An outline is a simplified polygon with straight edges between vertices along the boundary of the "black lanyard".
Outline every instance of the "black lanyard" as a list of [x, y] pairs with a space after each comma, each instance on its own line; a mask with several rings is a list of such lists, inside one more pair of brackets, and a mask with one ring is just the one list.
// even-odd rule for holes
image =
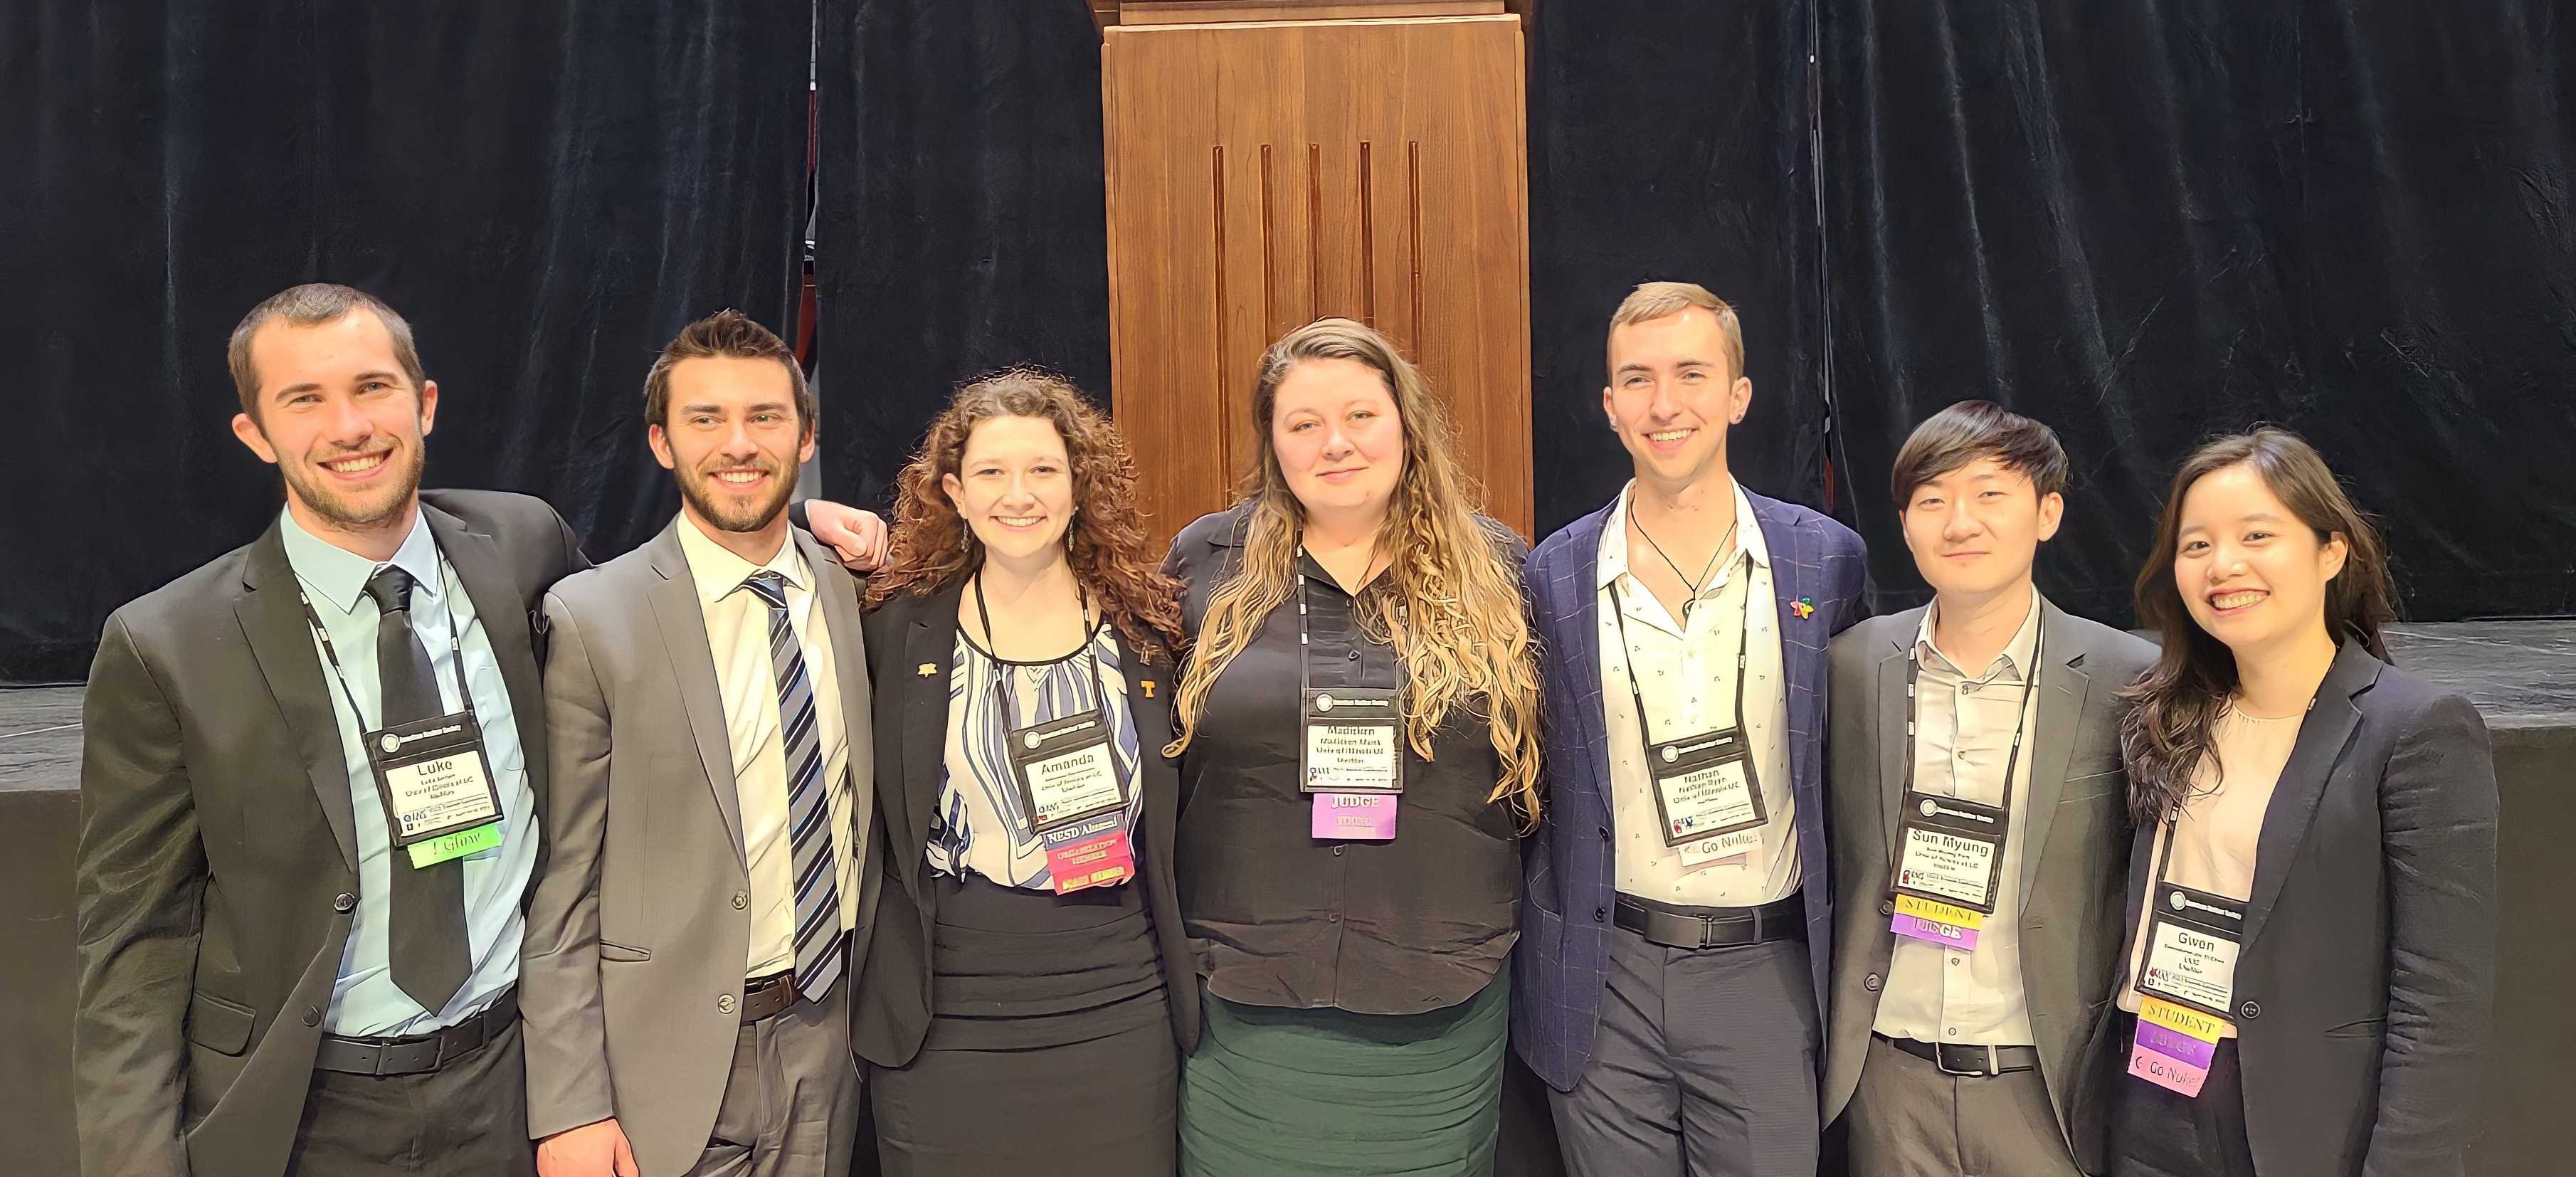
[[[2029, 701], [2036, 685], [2044, 641], [2044, 624], [2034, 636], [2034, 646], [2028, 669], [2023, 677], [2023, 687], [2017, 708], [2017, 720], [2004, 773], [2004, 788], [1999, 808], [2008, 814], [2013, 794], [2013, 779], [2030, 711]], [[1908, 708], [1906, 725], [1905, 770], [1900, 796], [1912, 793], [1916, 771], [1916, 752], [1915, 745], [1918, 709], [1917, 689], [1921, 667], [1920, 652], [1923, 643], [1918, 640], [1909, 652], [1908, 673], [1905, 690]], [[1953, 781], [1952, 800], [1964, 800], [1957, 793], [1957, 772], [1954, 758], [1951, 769]], [[1956, 716], [1959, 710], [1954, 703], [1953, 740], [1957, 739]]]
[[[1650, 750], [1656, 743], [1634, 669], [1624, 618], [1624, 602], [1615, 578], [1609, 586], [1620, 643], [1624, 676], [1631, 693], [1642, 744]], [[1749, 572], [1745, 578], [1743, 615], [1733, 688], [1733, 732], [1745, 733], [1744, 701], [1749, 647], [1750, 620], [1754, 590]], [[1745, 746], [1749, 754], [1750, 747], [1748, 739]]]
[[[345, 672], [337, 658], [334, 644], [305, 592], [299, 575], [297, 584], [299, 599], [310, 628], [319, 640], [326, 658], [361, 731], [376, 730], [383, 727], [380, 704], [379, 721], [375, 729], [368, 728], [364, 714], [346, 680]], [[461, 652], [461, 627], [447, 596], [448, 567], [441, 552], [437, 558], [442, 609], [450, 623], [451, 662], [464, 712], [470, 716], [474, 714], [472, 701], [463, 672]], [[381, 705], [382, 685], [380, 676], [379, 693]]]
[[[1003, 697], [1005, 728], [1020, 727], [1012, 683], [1015, 668], [1021, 666], [1053, 667], [1079, 657], [1087, 657], [1094, 693], [1093, 710], [1099, 711], [1105, 718], [1108, 712], [1105, 687], [1096, 650], [1096, 641], [1105, 617], [1087, 621], [1081, 648], [1057, 659], [1031, 663], [1006, 661], [1000, 657], [990, 621], [990, 613], [979, 573], [972, 578], [979, 620], [986, 633], [986, 654], [996, 664], [997, 686]], [[1087, 602], [1081, 602], [1084, 612], [1088, 614]], [[1032, 718], [1031, 723], [1047, 722]]]
[[[1300, 568], [1297, 572], [1298, 598], [1298, 659], [1300, 674], [1300, 697], [1301, 701], [1312, 689], [1310, 667], [1310, 646], [1308, 586], [1309, 575]], [[1369, 688], [1356, 683], [1348, 684], [1348, 690], [1392, 689], [1401, 692], [1402, 668], [1400, 661], [1397, 667], [1399, 684], [1396, 688]], [[1346, 594], [1355, 609], [1357, 602], [1357, 594]], [[1356, 677], [1367, 678], [1364, 670]], [[1365, 634], [1359, 634], [1360, 639], [1365, 642]]]

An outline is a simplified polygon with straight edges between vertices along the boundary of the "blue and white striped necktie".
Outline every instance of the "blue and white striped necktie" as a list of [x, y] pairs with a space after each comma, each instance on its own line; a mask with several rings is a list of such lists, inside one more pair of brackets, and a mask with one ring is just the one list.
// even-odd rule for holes
[[788, 616], [785, 579], [779, 572], [764, 570], [748, 578], [744, 584], [767, 604], [770, 640], [770, 656], [777, 682], [784, 758], [787, 772], [795, 918], [795, 985], [800, 996], [819, 1001], [841, 972], [841, 915], [815, 701], [800, 642]]

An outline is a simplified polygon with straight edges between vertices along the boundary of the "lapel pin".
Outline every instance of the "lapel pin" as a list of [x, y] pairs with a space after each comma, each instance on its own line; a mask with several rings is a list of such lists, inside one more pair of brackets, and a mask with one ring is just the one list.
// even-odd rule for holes
[[1795, 616], [1802, 620], [1809, 618], [1815, 613], [1815, 607], [1810, 598], [1802, 597], [1790, 606]]
[[935, 664], [926, 662], [919, 665], [916, 675], [926, 678], [935, 677], [937, 673], [937, 668]]
[[1149, 680], [1145, 680], [1141, 682], [1142, 690], [1146, 698], [1151, 699], [1155, 697], [1156, 682]]

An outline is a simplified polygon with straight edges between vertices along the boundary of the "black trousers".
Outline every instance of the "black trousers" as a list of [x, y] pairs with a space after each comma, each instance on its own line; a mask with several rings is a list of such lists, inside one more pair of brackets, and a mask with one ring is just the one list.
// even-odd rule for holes
[[389, 1175], [433, 1177], [534, 1177], [534, 1148], [528, 1137], [521, 1025], [515, 1020], [496, 1040], [437, 1071], [413, 1075], [380, 1077], [316, 1070], [286, 1177], [367, 1177]]
[[[2111, 1147], [2113, 1177], [2256, 1177], [2247, 1137], [2237, 1039], [2231, 1037], [2218, 1043], [2201, 1094], [2189, 1098], [2124, 1072], [2114, 1078]], [[2123, 1032], [2121, 1059], [2127, 1059], [2126, 1043], [2134, 1040], [2135, 1015], [2120, 1015]]]

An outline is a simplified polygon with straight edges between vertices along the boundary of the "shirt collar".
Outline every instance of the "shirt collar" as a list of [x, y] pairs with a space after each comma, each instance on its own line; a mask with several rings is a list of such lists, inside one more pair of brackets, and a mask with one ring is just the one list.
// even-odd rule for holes
[[765, 570], [779, 573], [792, 586], [802, 589], [810, 587], [809, 573], [792, 533], [770, 560], [758, 566], [720, 545], [684, 514], [674, 525], [702, 605], [713, 604], [740, 588], [754, 574]]
[[367, 584], [380, 569], [388, 565], [401, 568], [414, 578], [416, 597], [435, 603], [443, 599], [444, 586], [436, 541], [427, 523], [425, 508], [415, 505], [413, 525], [392, 559], [378, 563], [319, 538], [300, 525], [289, 508], [281, 511], [281, 536], [289, 563], [308, 597], [323, 599], [343, 614], [354, 613], [364, 596]]
[[[1620, 492], [1605, 523], [1596, 562], [1596, 590], [1605, 589], [1628, 571], [1629, 555], [1625, 537], [1625, 525], [1636, 484], [1633, 478]], [[1767, 542], [1744, 489], [1730, 478], [1730, 486], [1735, 500], [1737, 525], [1735, 539], [1738, 546], [1756, 565], [1767, 568], [1769, 563]]]
[[1917, 644], [1918, 653], [1925, 665], [1937, 667], [1967, 678], [1983, 681], [2008, 671], [2015, 681], [2026, 679], [2036, 650], [2042, 607], [2042, 597], [2034, 587], [2028, 613], [2014, 636], [1994, 661], [1977, 673], [1971, 673], [1958, 667], [1934, 642], [1937, 602], [1926, 608], [1918, 629]]

